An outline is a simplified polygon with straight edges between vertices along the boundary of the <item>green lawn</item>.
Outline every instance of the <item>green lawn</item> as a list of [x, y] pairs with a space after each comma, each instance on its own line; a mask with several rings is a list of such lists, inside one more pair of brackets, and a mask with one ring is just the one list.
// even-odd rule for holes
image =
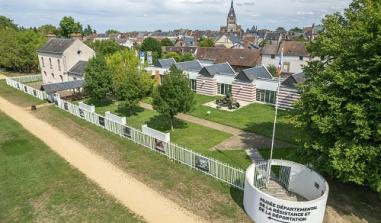
[[27, 94], [24, 92], [20, 91], [8, 86], [5, 81], [6, 80], [0, 80], [0, 91], [1, 95], [5, 97], [10, 101], [20, 106], [27, 107], [31, 106], [32, 105], [37, 105], [45, 103], [47, 101], [42, 101], [32, 96]]
[[[212, 121], [244, 130], [247, 131], [270, 137], [272, 136], [272, 132], [274, 116], [274, 108], [273, 106], [257, 103], [251, 104], [233, 112], [215, 109], [204, 105], [202, 105], [222, 97], [220, 96], [210, 96], [195, 94], [195, 109], [188, 114], [193, 116]], [[295, 143], [295, 140], [299, 133], [298, 131], [291, 122], [291, 112], [287, 111], [278, 111], [278, 117], [276, 138], [291, 143]], [[152, 98], [148, 97], [143, 100], [144, 103], [152, 104]]]
[[[259, 134], [270, 137], [272, 136], [274, 113], [274, 108], [273, 106], [256, 103], [251, 104], [233, 112], [224, 111], [205, 106], [202, 104], [215, 100], [216, 97], [207, 96], [196, 94], [195, 99], [196, 102], [195, 109], [191, 112], [189, 114], [197, 117], [223, 124], [241, 129], [250, 132], [258, 133]], [[298, 131], [291, 122], [291, 113], [286, 111], [278, 111], [278, 117], [276, 138], [285, 141], [292, 143], [295, 143], [295, 139], [299, 133]], [[209, 110], [210, 114], [207, 114]]]
[[52, 151], [44, 144], [24, 129], [16, 122], [0, 112], [0, 211], [0, 222], [142, 222], [142, 220], [130, 212], [122, 205], [109, 196], [100, 188], [89, 180]]
[[236, 167], [246, 169], [251, 163], [249, 158], [243, 150], [221, 151], [210, 150], [211, 148], [225, 140], [231, 136], [230, 134], [191, 123], [182, 121], [177, 119], [174, 124], [174, 131], [170, 131], [170, 127], [169, 123], [165, 118], [155, 111], [153, 111], [141, 108], [136, 108], [131, 112], [123, 108], [119, 108], [116, 102], [106, 101], [107, 102], [85, 101], [88, 104], [92, 104], [96, 106], [96, 112], [103, 115], [106, 111], [110, 111], [115, 114], [122, 116], [126, 116], [128, 125], [141, 130], [141, 124], [147, 124], [148, 126], [160, 131], [171, 133], [171, 141], [174, 143], [202, 154], [230, 164]]

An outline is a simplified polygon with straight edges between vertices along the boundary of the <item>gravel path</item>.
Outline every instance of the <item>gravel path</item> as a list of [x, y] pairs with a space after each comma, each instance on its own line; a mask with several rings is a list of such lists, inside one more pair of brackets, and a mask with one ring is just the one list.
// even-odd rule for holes
[[29, 111], [24, 108], [15, 105], [0, 97], [0, 109], [9, 116], [17, 121], [26, 129], [45, 143], [54, 151], [106, 191], [133, 212], [143, 217], [146, 221], [156, 223], [162, 222], [171, 223], [180, 222], [184, 223], [199, 222], [204, 222], [202, 219], [182, 208], [178, 205], [134, 178], [102, 157], [94, 153], [87, 147], [75, 140], [74, 140], [60, 130], [37, 118]]

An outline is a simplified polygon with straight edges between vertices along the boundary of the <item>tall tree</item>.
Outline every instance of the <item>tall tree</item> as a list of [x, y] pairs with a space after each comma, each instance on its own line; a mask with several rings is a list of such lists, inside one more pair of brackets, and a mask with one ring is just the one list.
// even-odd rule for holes
[[4, 16], [0, 16], [0, 29], [7, 29], [5, 30], [9, 29], [16, 30], [18, 29], [17, 25], [12, 22], [14, 21]]
[[107, 34], [105, 35], [116, 34], [120, 33], [118, 30], [114, 29], [108, 29], [105, 33]]
[[154, 90], [153, 97], [153, 105], [154, 109], [168, 118], [170, 122], [171, 128], [173, 131], [173, 124], [175, 116], [179, 113], [185, 113], [191, 111], [194, 105], [194, 94], [189, 85], [189, 81], [182, 71], [178, 69], [174, 66], [172, 66], [160, 85]]
[[323, 22], [324, 30], [308, 48], [314, 57], [319, 57], [323, 60], [311, 62], [304, 70], [308, 80], [302, 88], [302, 96], [297, 106], [297, 122], [305, 134], [302, 139], [305, 146], [304, 151], [306, 158], [318, 168], [332, 176], [347, 182], [353, 182], [360, 185], [368, 185], [376, 191], [381, 192], [381, 61], [381, 2], [377, 0], [355, 0], [343, 15], [338, 13], [333, 15], [326, 16]]
[[60, 35], [64, 37], [70, 37], [71, 34], [76, 33], [82, 33], [82, 26], [79, 22], [75, 22], [74, 18], [70, 16], [66, 16], [62, 18], [59, 24], [60, 27], [59, 28]]
[[119, 51], [110, 56], [106, 58], [107, 64], [113, 75], [112, 81], [115, 94], [119, 100], [123, 100], [126, 107], [128, 108], [132, 108], [137, 105], [137, 103], [149, 94], [153, 86], [153, 81], [150, 76], [140, 65], [140, 61], [133, 51], [130, 51], [126, 49], [126, 50]]
[[213, 39], [206, 37], [202, 37], [201, 39], [200, 37], [199, 46], [200, 47], [214, 47], [214, 43]]
[[11, 29], [0, 29], [0, 66], [9, 70], [21, 72], [38, 72], [38, 61], [37, 50], [46, 42], [46, 38], [40, 33], [36, 32], [32, 29], [24, 30], [19, 31]]
[[97, 40], [97, 41], [92, 42], [87, 42], [86, 44], [95, 51], [97, 55], [100, 55], [105, 56], [110, 55], [118, 51], [125, 49], [126, 48], [122, 46], [116, 42], [112, 40], [105, 40], [101, 41]]
[[160, 56], [161, 58], [161, 45], [159, 41], [151, 37], [145, 38], [141, 46], [141, 50], [146, 51], [144, 52], [151, 51], [152, 51], [154, 55], [155, 52], [159, 58]]
[[112, 93], [112, 74], [106, 63], [105, 57], [98, 55], [97, 56], [89, 60], [85, 70], [85, 80], [84, 89], [85, 93], [89, 95], [92, 99], [101, 100], [105, 99], [108, 93]]
[[160, 41], [162, 47], [163, 46], [173, 46], [174, 45], [172, 41], [168, 38], [165, 38]]
[[86, 36], [91, 36], [94, 32], [91, 27], [92, 26], [88, 25], [87, 26], [83, 31], [83, 35]]
[[45, 25], [39, 26], [37, 30], [43, 35], [45, 36], [49, 34], [53, 34], [56, 35], [58, 34], [58, 30], [57, 29], [54, 25], [48, 24]]

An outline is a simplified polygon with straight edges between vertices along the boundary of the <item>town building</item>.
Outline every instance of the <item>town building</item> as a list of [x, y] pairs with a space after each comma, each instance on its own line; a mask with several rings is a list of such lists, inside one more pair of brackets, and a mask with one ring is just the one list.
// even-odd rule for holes
[[50, 38], [47, 43], [38, 50], [39, 65], [41, 70], [42, 78], [44, 84], [56, 83], [69, 81], [83, 79], [84, 77], [84, 71], [88, 60], [95, 56], [95, 52], [89, 47], [80, 40], [76, 39]]
[[221, 47], [233, 49], [242, 49], [244, 48], [244, 44], [242, 40], [233, 33], [224, 33], [217, 37], [217, 38], [215, 42], [215, 47]]
[[234, 5], [233, 0], [232, 0], [230, 9], [228, 13], [226, 26], [222, 26], [220, 29], [220, 33], [233, 33], [237, 35], [238, 36], [242, 36], [244, 32], [240, 25], [237, 24], [237, 20], [234, 8]]
[[232, 87], [232, 83], [236, 75], [236, 73], [232, 67], [227, 63], [221, 63], [219, 64], [214, 64], [210, 66], [203, 67], [200, 71], [197, 77], [196, 82], [196, 92], [200, 94], [213, 96], [218, 95], [224, 95], [231, 94]]
[[297, 41], [283, 41], [278, 45], [265, 45], [262, 49], [261, 55], [262, 57], [262, 64], [267, 67], [272, 65], [276, 67], [279, 61], [279, 56], [283, 47], [284, 50], [283, 65], [283, 73], [299, 73], [303, 71], [303, 66], [306, 66], [311, 59], [311, 55], [307, 51], [305, 44], [305, 42]]
[[193, 47], [197, 46], [197, 42], [193, 36], [185, 36], [181, 37], [177, 38], [177, 39], [174, 45], [176, 47]]
[[261, 50], [257, 49], [235, 49], [219, 48], [215, 47], [213, 48], [198, 48], [196, 54], [196, 59], [203, 61], [210, 61], [215, 64], [228, 62], [237, 72], [243, 69], [249, 68], [257, 66], [261, 64]]

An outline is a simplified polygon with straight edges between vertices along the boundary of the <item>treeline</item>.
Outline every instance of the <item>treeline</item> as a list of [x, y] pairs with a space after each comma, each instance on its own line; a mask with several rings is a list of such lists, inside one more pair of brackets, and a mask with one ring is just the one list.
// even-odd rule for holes
[[47, 41], [46, 34], [53, 34], [60, 37], [68, 37], [73, 33], [79, 33], [85, 36], [91, 35], [96, 32], [89, 24], [84, 30], [81, 24], [77, 22], [71, 17], [63, 17], [58, 28], [52, 25], [48, 24], [40, 26], [41, 27], [26, 28], [19, 26], [10, 19], [4, 16], [0, 16], [0, 68], [11, 71], [22, 72], [39, 72], [37, 50]]

